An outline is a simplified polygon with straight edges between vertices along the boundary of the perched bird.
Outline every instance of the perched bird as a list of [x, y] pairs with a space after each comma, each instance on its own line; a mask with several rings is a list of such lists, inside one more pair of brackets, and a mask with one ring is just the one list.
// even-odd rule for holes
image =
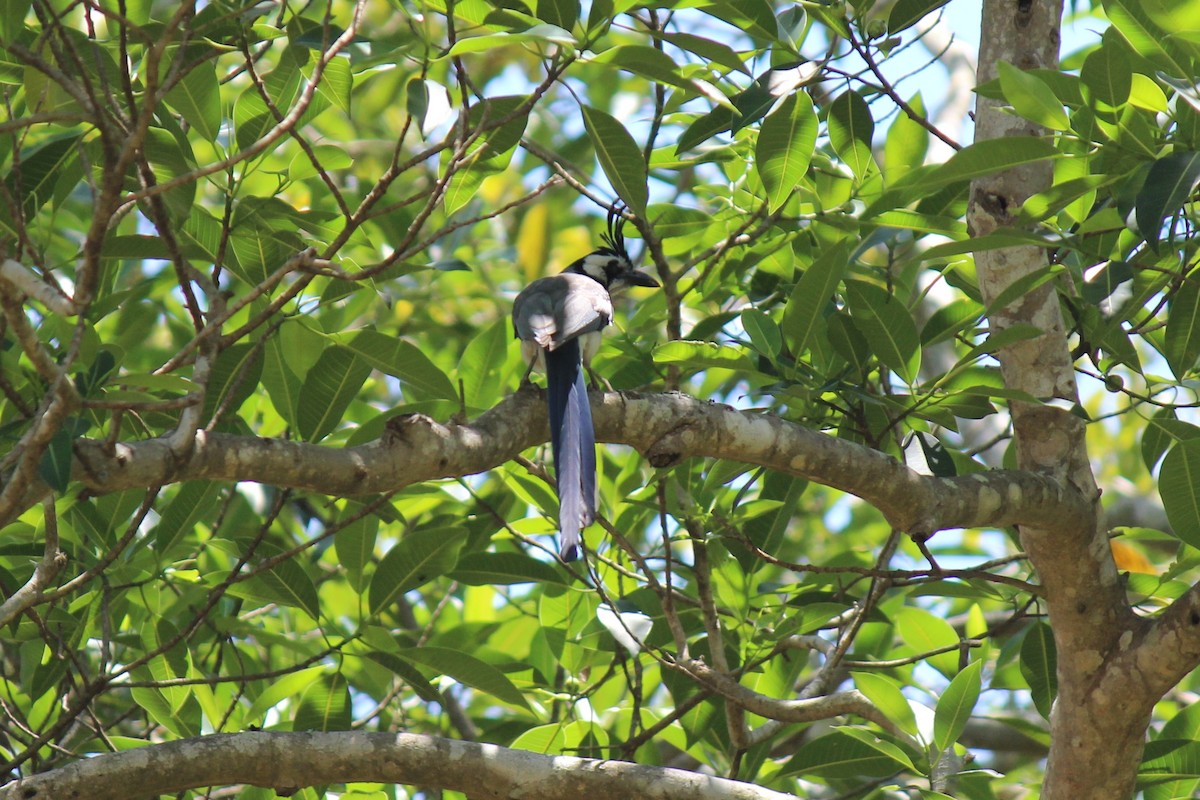
[[609, 211], [604, 246], [570, 264], [561, 274], [537, 279], [519, 293], [514, 303], [512, 317], [516, 337], [521, 340], [522, 354], [529, 367], [525, 379], [534, 368], [544, 368], [547, 376], [547, 400], [555, 474], [560, 503], [559, 524], [561, 535], [560, 559], [569, 563], [579, 557], [582, 529], [594, 522], [596, 501], [596, 469], [595, 438], [584, 373], [600, 345], [602, 329], [611, 321], [613, 310], [611, 295], [629, 286], [659, 287], [657, 280], [635, 268], [626, 250], [623, 232], [624, 219], [616, 206]]

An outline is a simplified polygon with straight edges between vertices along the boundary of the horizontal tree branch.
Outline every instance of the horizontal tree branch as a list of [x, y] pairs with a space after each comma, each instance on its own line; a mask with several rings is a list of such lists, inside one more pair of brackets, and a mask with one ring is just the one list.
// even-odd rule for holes
[[250, 785], [271, 788], [281, 795], [309, 785], [366, 781], [414, 785], [459, 791], [478, 800], [536, 796], [545, 800], [623, 800], [630, 797], [662, 800], [790, 800], [794, 797], [749, 784], [678, 769], [640, 765], [629, 762], [546, 755], [498, 746], [405, 733], [331, 732], [252, 732], [195, 737], [86, 759], [0, 787], [0, 800], [59, 800], [85, 797], [91, 800], [136, 800], [206, 786]]
[[[1049, 478], [1024, 471], [996, 470], [942, 479], [920, 474], [881, 452], [766, 414], [741, 410], [679, 394], [590, 393], [591, 398], [598, 441], [634, 446], [656, 467], [667, 467], [689, 457], [723, 458], [782, 471], [854, 494], [877, 507], [894, 527], [919, 537], [947, 528], [1026, 524], [1051, 529], [1072, 524], [1087, 508], [1081, 495]], [[196, 479], [255, 482], [340, 496], [393, 492], [419, 482], [470, 475], [492, 469], [549, 438], [543, 393], [525, 388], [470, 422], [439, 423], [421, 413], [394, 417], [382, 438], [364, 445], [340, 448], [291, 441], [199, 431], [190, 456], [180, 461], [162, 438], [115, 444], [82, 438], [76, 443], [73, 477], [93, 492], [102, 493]]]

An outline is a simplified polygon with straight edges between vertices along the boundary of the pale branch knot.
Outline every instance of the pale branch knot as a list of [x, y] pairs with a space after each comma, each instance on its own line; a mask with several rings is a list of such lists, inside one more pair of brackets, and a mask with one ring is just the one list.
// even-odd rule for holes
[[80, 310], [75, 300], [69, 296], [48, 276], [40, 277], [27, 267], [19, 262], [6, 258], [0, 261], [0, 280], [6, 283], [21, 295], [34, 299], [56, 314], [66, 317], [77, 316]]

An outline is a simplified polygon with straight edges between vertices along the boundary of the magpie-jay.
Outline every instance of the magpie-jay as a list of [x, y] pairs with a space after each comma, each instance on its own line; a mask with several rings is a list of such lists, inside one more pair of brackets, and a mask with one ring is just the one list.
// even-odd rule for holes
[[559, 524], [562, 537], [559, 558], [569, 562], [579, 557], [582, 529], [594, 522], [596, 499], [596, 467], [595, 438], [584, 373], [601, 343], [601, 330], [612, 320], [613, 308], [610, 295], [629, 286], [659, 287], [656, 279], [634, 268], [626, 249], [622, 231], [624, 220], [616, 207], [609, 211], [607, 233], [602, 238], [604, 246], [575, 261], [558, 275], [536, 279], [517, 295], [512, 312], [515, 335], [521, 340], [523, 357], [529, 366], [525, 378], [534, 367], [544, 368], [547, 375], [547, 403], [556, 480], [560, 503]]

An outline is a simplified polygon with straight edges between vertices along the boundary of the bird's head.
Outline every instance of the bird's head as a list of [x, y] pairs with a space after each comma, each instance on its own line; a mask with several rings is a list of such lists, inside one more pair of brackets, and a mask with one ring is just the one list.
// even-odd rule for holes
[[601, 236], [604, 245], [568, 266], [565, 271], [579, 273], [592, 278], [601, 284], [612, 294], [632, 285], [655, 288], [660, 285], [655, 278], [635, 268], [626, 249], [623, 229], [625, 222], [619, 207], [615, 206], [608, 211], [607, 232]]

